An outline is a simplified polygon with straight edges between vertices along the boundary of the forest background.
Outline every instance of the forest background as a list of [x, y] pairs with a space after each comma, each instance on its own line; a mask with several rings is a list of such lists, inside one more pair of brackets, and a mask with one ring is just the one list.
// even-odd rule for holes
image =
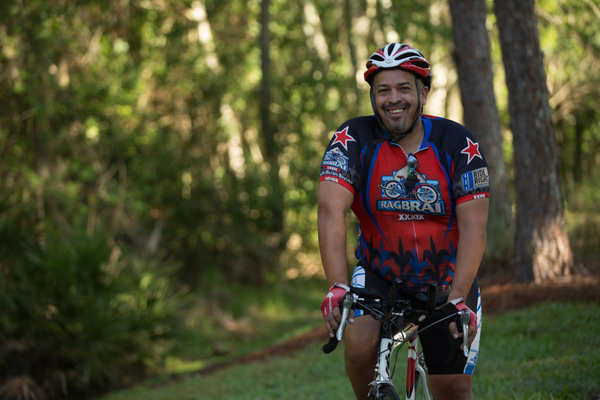
[[[407, 42], [420, 49], [433, 64], [433, 87], [424, 113], [463, 121], [462, 91], [479, 89], [459, 82], [455, 56], [469, 57], [469, 49], [454, 41], [449, 3], [441, 0], [408, 0], [197, 1], [175, 0], [39, 1], [3, 1], [0, 5], [0, 250], [0, 373], [3, 391], [21, 388], [55, 397], [127, 385], [151, 374], [199, 367], [202, 363], [185, 363], [180, 355], [187, 351], [192, 361], [226, 354], [221, 338], [253, 331], [252, 323], [264, 323], [264, 316], [280, 313], [281, 292], [296, 302], [304, 302], [305, 287], [317, 285], [325, 293], [316, 232], [316, 194], [321, 157], [334, 131], [348, 118], [372, 113], [367, 86], [362, 79], [365, 61], [373, 51], [390, 41]], [[600, 159], [600, 84], [600, 7], [595, 0], [539, 0], [534, 4], [556, 138], [567, 227], [574, 260], [572, 273], [582, 273], [600, 254], [600, 177], [597, 166]], [[519, 201], [515, 188], [516, 170], [503, 60], [493, 3], [487, 1], [486, 31], [489, 37], [495, 94], [513, 217]], [[493, 224], [481, 275], [513, 275], [514, 227]], [[303, 315], [305, 325], [320, 323], [317, 296], [305, 299], [316, 312]], [[543, 164], [534, 147], [529, 149], [532, 160]], [[348, 257], [352, 260], [353, 236], [349, 234]]]

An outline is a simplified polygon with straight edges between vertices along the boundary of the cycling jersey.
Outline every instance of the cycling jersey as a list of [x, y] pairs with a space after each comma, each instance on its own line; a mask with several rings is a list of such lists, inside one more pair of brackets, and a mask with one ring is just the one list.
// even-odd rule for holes
[[336, 182], [349, 190], [355, 196], [351, 207], [360, 222], [356, 255], [358, 262], [389, 281], [399, 277], [407, 287], [422, 288], [434, 280], [441, 289], [449, 287], [454, 273], [459, 234], [456, 216], [456, 206], [463, 202], [489, 196], [489, 176], [486, 162], [477, 142], [469, 130], [457, 123], [443, 118], [423, 116], [424, 136], [419, 149], [413, 154], [406, 154], [400, 146], [392, 141], [392, 137], [381, 127], [374, 116], [354, 118], [342, 125], [332, 138], [326, 150], [322, 163], [320, 180]]

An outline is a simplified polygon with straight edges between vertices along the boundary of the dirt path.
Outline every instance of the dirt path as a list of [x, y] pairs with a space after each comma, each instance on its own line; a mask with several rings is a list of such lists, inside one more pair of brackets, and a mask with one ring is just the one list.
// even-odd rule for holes
[[581, 276], [562, 282], [554, 282], [541, 285], [531, 284], [516, 284], [512, 283], [494, 284], [486, 286], [482, 285], [482, 299], [485, 314], [500, 314], [508, 311], [521, 309], [529, 307], [533, 305], [550, 301], [559, 302], [573, 302], [600, 303], [600, 276]]

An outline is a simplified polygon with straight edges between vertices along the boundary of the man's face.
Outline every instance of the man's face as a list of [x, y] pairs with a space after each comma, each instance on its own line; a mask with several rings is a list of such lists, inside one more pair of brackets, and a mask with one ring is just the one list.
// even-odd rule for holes
[[407, 71], [397, 69], [395, 70], [385, 70], [379, 73], [374, 77], [373, 86], [373, 91], [377, 110], [384, 124], [390, 133], [397, 136], [405, 132], [410, 128], [420, 111], [419, 107], [418, 96], [421, 96], [421, 104], [425, 106], [429, 89], [423, 85], [417, 86], [417, 80], [414, 74]]

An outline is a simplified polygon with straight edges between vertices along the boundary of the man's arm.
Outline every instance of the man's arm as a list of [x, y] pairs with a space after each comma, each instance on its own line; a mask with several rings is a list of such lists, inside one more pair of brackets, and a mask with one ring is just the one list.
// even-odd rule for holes
[[[452, 284], [452, 288], [449, 296], [449, 300], [453, 300], [463, 296], [466, 298], [472, 285], [479, 268], [484, 253], [486, 241], [486, 230], [488, 217], [489, 201], [488, 197], [465, 202], [457, 205], [456, 210], [459, 233], [459, 239], [457, 251], [456, 267]], [[470, 330], [469, 335], [470, 342], [474, 339], [475, 335], [474, 330]], [[456, 332], [456, 327], [451, 325], [451, 330], [453, 334]]]
[[[337, 283], [348, 284], [348, 269], [346, 257], [346, 226], [345, 217], [352, 204], [354, 197], [350, 191], [337, 183], [323, 181], [319, 184], [318, 199], [318, 233], [321, 258], [325, 274], [330, 285]], [[341, 316], [338, 306], [333, 311], [325, 317], [325, 323], [331, 335], [337, 327]]]
[[459, 233], [459, 240], [457, 250], [456, 268], [449, 300], [463, 296], [467, 296], [477, 273], [484, 253], [486, 242], [486, 230], [488, 217], [489, 201], [488, 197], [465, 202], [457, 205], [456, 210]]

